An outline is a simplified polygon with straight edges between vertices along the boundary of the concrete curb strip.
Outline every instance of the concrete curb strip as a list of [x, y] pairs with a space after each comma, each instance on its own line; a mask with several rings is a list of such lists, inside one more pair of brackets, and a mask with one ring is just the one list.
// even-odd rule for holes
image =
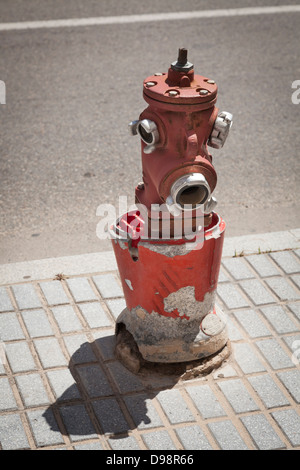
[[11, 283], [47, 279], [51, 279], [55, 277], [55, 275], [61, 273], [65, 275], [74, 275], [112, 271], [117, 269], [113, 251], [93, 253], [55, 258], [51, 258], [40, 260], [36, 260], [0, 265], [0, 285]]
[[241, 254], [245, 255], [256, 254], [272, 251], [280, 251], [288, 249], [295, 249], [300, 247], [300, 229], [294, 229], [289, 231], [281, 231], [268, 233], [248, 235], [228, 238], [225, 237], [223, 252], [223, 257], [229, 257], [238, 256]]
[[[0, 265], [0, 285], [12, 283], [22, 282], [47, 279], [53, 279], [55, 275], [61, 273], [65, 275], [79, 275], [91, 273], [97, 273], [117, 270], [117, 266], [113, 251], [108, 251], [104, 252], [92, 253], [56, 258], [52, 258], [7, 264]], [[300, 228], [287, 231], [283, 231], [227, 238], [225, 237], [223, 252], [223, 258], [244, 255], [257, 254], [266, 252], [300, 248]]]

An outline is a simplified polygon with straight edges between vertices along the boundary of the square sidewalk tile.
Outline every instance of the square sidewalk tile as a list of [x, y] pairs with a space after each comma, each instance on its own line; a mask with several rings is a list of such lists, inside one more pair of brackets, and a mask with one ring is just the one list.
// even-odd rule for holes
[[57, 423], [52, 411], [51, 406], [50, 408], [27, 411], [27, 415], [30, 423], [36, 444], [39, 447], [43, 447], [49, 445], [61, 444], [65, 442], [60, 431]]
[[290, 356], [286, 353], [278, 342], [274, 337], [270, 339], [266, 339], [257, 341], [256, 344], [265, 358], [273, 369], [278, 370], [284, 368], [294, 367], [293, 363]]
[[16, 313], [2, 313], [0, 316], [0, 341], [8, 341], [13, 340], [24, 339], [25, 337], [24, 333], [21, 326]]
[[279, 298], [279, 299], [283, 301], [288, 300], [286, 301], [296, 300], [300, 299], [300, 294], [298, 289], [288, 282], [288, 280], [284, 278], [270, 278], [266, 280], [266, 281], [269, 286], [272, 290]]
[[70, 301], [65, 291], [61, 282], [62, 281], [55, 280], [51, 280], [53, 281], [41, 282], [39, 284], [42, 290], [48, 304], [49, 305], [58, 305], [63, 304], [71, 302]]
[[128, 436], [123, 438], [113, 439], [113, 438], [108, 440], [109, 444], [112, 449], [112, 450], [121, 451], [125, 450], [126, 451], [137, 450], [141, 450], [138, 443], [134, 437], [132, 436]]
[[186, 390], [192, 399], [195, 405], [201, 414], [202, 418], [204, 419], [223, 416], [226, 416], [226, 413], [214, 393], [211, 389], [210, 386], [205, 384], [206, 385], [194, 386], [187, 386]]
[[276, 299], [264, 286], [260, 281], [255, 279], [251, 280], [245, 280], [240, 282], [241, 286], [245, 292], [255, 305], [261, 305], [271, 303], [275, 303]]
[[193, 415], [180, 391], [175, 389], [161, 391], [157, 394], [157, 398], [171, 424], [177, 424], [183, 422], [188, 422], [195, 421], [195, 417]]
[[267, 254], [261, 254], [259, 255], [251, 255], [246, 257], [246, 259], [257, 272], [258, 273], [260, 277], [266, 277], [280, 275], [280, 272], [276, 266], [270, 259]]
[[109, 396], [113, 394], [111, 387], [103, 371], [98, 364], [93, 365], [79, 366], [76, 369], [85, 388], [89, 396], [93, 398], [98, 397]]
[[29, 449], [30, 447], [23, 425], [22, 421], [19, 414], [9, 414], [0, 416], [0, 439], [2, 450], [14, 450]]
[[90, 283], [89, 282], [88, 278], [82, 277], [78, 277], [80, 278], [73, 278], [67, 279], [67, 283], [70, 290], [76, 302], [80, 302], [94, 300], [99, 300], [97, 296], [92, 288]]
[[38, 296], [34, 286], [33, 284], [19, 284], [21, 285], [16, 285], [12, 286], [13, 291], [19, 308], [21, 309], [38, 308], [42, 306], [41, 301]]
[[178, 428], [175, 431], [185, 450], [211, 450], [213, 449], [210, 443], [204, 433], [202, 429], [197, 425], [189, 425], [191, 426], [186, 426]]
[[220, 388], [232, 407], [235, 413], [240, 413], [254, 411], [259, 410], [259, 408], [241, 380], [239, 379], [231, 379], [226, 381], [218, 382], [219, 389]]
[[68, 364], [68, 362], [64, 355], [62, 351], [59, 343], [56, 338], [45, 338], [33, 340], [40, 359], [42, 364], [43, 368], [48, 368], [60, 366], [64, 366]]
[[222, 450], [248, 450], [247, 446], [242, 438], [236, 428], [230, 420], [224, 420], [226, 421], [213, 422], [208, 424], [208, 426], [215, 438], [217, 442]]
[[11, 311], [15, 310], [14, 309], [13, 307], [7, 291], [5, 287], [0, 287], [0, 312]]
[[271, 377], [267, 374], [263, 374], [263, 375], [248, 377], [248, 380], [257, 394], [258, 394], [264, 404], [268, 409], [276, 407], [284, 406], [290, 404], [289, 400], [286, 397], [282, 392], [278, 386]]
[[46, 374], [57, 402], [63, 402], [75, 399], [80, 399], [81, 397], [76, 382], [69, 369], [61, 369], [57, 370], [49, 370]]
[[240, 418], [247, 430], [251, 436], [256, 446], [260, 450], [271, 450], [282, 449], [286, 447], [286, 446], [282, 441], [265, 416], [261, 414], [256, 414], [251, 416], [247, 416]]
[[95, 430], [94, 426], [84, 405], [79, 404], [77, 405], [70, 405], [62, 406], [59, 410], [68, 433], [70, 437], [71, 441], [75, 442], [80, 440], [89, 439], [93, 439], [98, 437]]
[[242, 310], [233, 312], [233, 314], [237, 320], [241, 325], [246, 332], [251, 338], [255, 338], [267, 336], [271, 336], [271, 332], [258, 313], [253, 310]]
[[0, 378], [0, 411], [13, 410], [17, 409], [17, 404], [11, 387], [9, 381], [6, 377], [2, 377], [4, 378]]
[[293, 446], [300, 446], [300, 417], [295, 409], [289, 409], [285, 410], [281, 410], [275, 411], [271, 414], [277, 423], [289, 440]]
[[78, 305], [82, 313], [90, 328], [96, 328], [107, 327], [112, 326], [112, 320], [109, 316], [104, 310], [100, 303], [101, 302], [93, 302], [89, 303], [82, 303]]
[[222, 262], [223, 266], [228, 270], [235, 280], [239, 280], [253, 278], [255, 277], [254, 273], [251, 271], [245, 262], [245, 260], [241, 258], [225, 258]]
[[290, 274], [299, 273], [300, 271], [300, 260], [289, 251], [280, 251], [278, 252], [274, 252], [270, 254], [272, 258], [280, 267], [286, 274]]
[[109, 398], [107, 399], [103, 399], [92, 402], [93, 408], [100, 424], [104, 434], [111, 434], [124, 433], [129, 431], [130, 427], [119, 405], [119, 404], [115, 398]]
[[28, 344], [24, 340], [19, 342], [11, 343], [6, 344], [6, 354], [11, 368], [14, 373], [20, 372], [24, 372], [33, 370], [38, 369], [36, 365]]
[[119, 297], [123, 297], [124, 296], [122, 288], [121, 288], [113, 274], [101, 274], [103, 275], [94, 276], [93, 279], [102, 297], [106, 299], [109, 298]]
[[176, 450], [176, 447], [169, 434], [166, 430], [161, 430], [163, 431], [156, 431], [148, 433], [143, 433], [142, 438], [144, 442], [149, 450]]
[[294, 370], [279, 372], [277, 374], [278, 377], [285, 387], [294, 400], [299, 404], [300, 402], [300, 371], [295, 369]]
[[218, 285], [217, 291], [219, 296], [229, 309], [235, 309], [249, 306], [249, 303], [238, 289], [232, 284], [227, 283], [225, 284], [226, 283]]
[[67, 333], [77, 331], [83, 328], [81, 323], [72, 305], [64, 305], [62, 306], [52, 307], [51, 309], [52, 311], [61, 333]]
[[68, 351], [71, 360], [74, 364], [78, 364], [90, 362], [96, 362], [97, 359], [92, 349], [92, 346], [85, 334], [75, 334], [73, 335], [64, 336], [64, 342]]
[[23, 401], [26, 407], [38, 406], [43, 405], [50, 403], [50, 401], [48, 396], [44, 385], [40, 375], [36, 373], [30, 373], [32, 374], [21, 375], [16, 377], [15, 379]]
[[237, 343], [232, 345], [233, 350], [234, 354], [234, 358], [244, 374], [249, 374], [257, 372], [262, 372], [266, 370], [264, 366], [261, 362], [256, 353], [252, 345], [248, 343]]
[[31, 338], [35, 338], [45, 336], [52, 336], [55, 334], [46, 312], [42, 308], [37, 310], [33, 310], [23, 311], [21, 313], [28, 332]]
[[296, 324], [282, 307], [278, 305], [273, 305], [275, 306], [262, 307], [261, 310], [266, 319], [269, 321], [278, 334], [283, 334], [291, 332], [299, 331], [299, 327]]
[[129, 411], [132, 417], [135, 424], [139, 430], [162, 426], [163, 424], [151, 400], [147, 395], [143, 394], [138, 394], [136, 395], [123, 397]]

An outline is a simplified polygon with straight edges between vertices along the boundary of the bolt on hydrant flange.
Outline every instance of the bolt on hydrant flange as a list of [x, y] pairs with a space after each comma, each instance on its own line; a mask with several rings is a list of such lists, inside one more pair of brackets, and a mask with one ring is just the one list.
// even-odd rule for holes
[[120, 216], [111, 229], [112, 242], [117, 262], [127, 307], [118, 317], [116, 327], [118, 356], [130, 370], [137, 372], [142, 362], [162, 364], [187, 363], [194, 361], [206, 361], [227, 347], [228, 339], [225, 316], [215, 302], [217, 284], [220, 267], [225, 227], [225, 221], [214, 211], [217, 201], [212, 195], [217, 182], [217, 176], [208, 147], [222, 148], [232, 123], [232, 114], [225, 112], [219, 113], [215, 105], [217, 96], [217, 86], [214, 80], [195, 74], [193, 65], [187, 59], [187, 49], [179, 49], [178, 60], [172, 63], [167, 73], [156, 73], [144, 80], [143, 95], [148, 106], [137, 119], [129, 124], [130, 134], [139, 136], [141, 140], [143, 179], [135, 188], [136, 209]]

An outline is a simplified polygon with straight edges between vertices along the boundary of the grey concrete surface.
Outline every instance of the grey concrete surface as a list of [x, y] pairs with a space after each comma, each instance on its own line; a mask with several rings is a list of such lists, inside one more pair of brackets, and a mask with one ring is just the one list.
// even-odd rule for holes
[[[296, 272], [300, 273], [300, 250], [292, 249], [278, 252], [254, 254], [240, 257], [223, 257], [218, 290], [218, 304], [226, 315], [232, 354], [220, 368], [203, 377], [185, 380], [175, 375], [169, 376], [153, 372], [149, 375], [133, 375], [114, 356], [115, 337], [114, 332], [115, 318], [123, 308], [124, 300], [115, 266], [101, 271], [81, 274], [79, 265], [67, 279], [53, 280], [54, 272], [47, 280], [15, 278], [15, 282], [4, 282], [0, 291], [0, 450], [41, 449], [94, 450], [150, 450], [154, 452], [161, 450], [251, 450], [300, 449], [300, 364], [299, 286], [293, 281]], [[282, 300], [282, 291], [268, 285], [270, 280], [285, 281], [294, 293], [289, 299]], [[258, 286], [269, 293], [268, 304], [258, 304], [254, 294]], [[246, 305], [242, 305], [233, 297], [229, 308], [224, 292], [228, 292], [232, 286]], [[244, 288], [246, 274], [246, 282], [256, 280], [256, 289]], [[269, 268], [264, 271], [260, 270], [263, 265]]]
[[[219, 182], [215, 194], [219, 202], [218, 211], [227, 221], [227, 236], [288, 230], [298, 227], [299, 207], [299, 105], [291, 104], [292, 82], [300, 78], [299, 59], [299, 12], [256, 16], [172, 21], [26, 31], [0, 32], [0, 79], [5, 81], [7, 90], [6, 105], [0, 105], [1, 130], [0, 183], [0, 262], [5, 263], [93, 252], [110, 249], [110, 242], [97, 239], [96, 226], [100, 219], [95, 213], [100, 203], [111, 203], [118, 207], [118, 195], [127, 195], [129, 203], [133, 202], [135, 185], [141, 178], [139, 141], [128, 136], [126, 123], [136, 118], [146, 105], [142, 98], [141, 87], [143, 79], [154, 72], [166, 70], [177, 54], [178, 47], [187, 47], [196, 72], [215, 78], [219, 86], [218, 106], [233, 113], [234, 123], [230, 137], [221, 151], [212, 149]], [[20, 1], [0, 2], [1, 22], [104, 16], [255, 6], [298, 4], [294, 1], [180, 1], [104, 1]]]

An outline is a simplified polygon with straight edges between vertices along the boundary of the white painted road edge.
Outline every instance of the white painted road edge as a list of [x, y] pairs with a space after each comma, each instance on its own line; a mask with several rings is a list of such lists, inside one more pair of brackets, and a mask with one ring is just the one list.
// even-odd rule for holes
[[173, 12], [115, 16], [94, 17], [86, 18], [59, 19], [53, 20], [31, 21], [4, 23], [0, 23], [0, 31], [26, 30], [50, 28], [73, 27], [125, 24], [146, 22], [196, 19], [221, 18], [231, 17], [270, 14], [291, 13], [300, 12], [300, 5], [282, 5], [280, 6], [252, 7], [243, 8], [221, 9]]
[[[105, 272], [117, 270], [117, 266], [113, 251], [102, 252], [63, 257], [29, 261], [0, 265], [0, 285], [12, 284], [22, 282], [28, 282], [49, 279], [53, 279], [56, 274], [60, 274], [77, 276], [89, 274]], [[300, 228], [293, 230], [241, 236], [237, 237], [225, 238], [223, 252], [223, 257], [231, 257], [241, 255], [258, 254], [261, 252], [277, 251], [300, 248]]]

